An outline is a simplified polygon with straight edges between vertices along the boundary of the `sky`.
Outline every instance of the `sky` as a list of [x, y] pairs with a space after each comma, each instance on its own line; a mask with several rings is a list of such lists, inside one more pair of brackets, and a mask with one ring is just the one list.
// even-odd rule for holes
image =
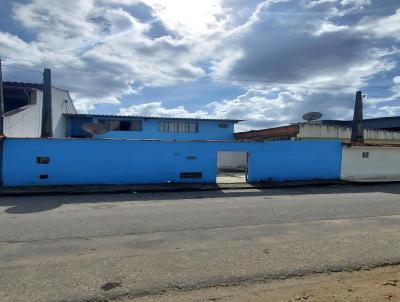
[[400, 115], [400, 0], [144, 0], [18, 0], [14, 1], [0, 0], [0, 56], [2, 60], [4, 80], [15, 81], [42, 82], [43, 68], [51, 68], [53, 86], [69, 90], [79, 113], [243, 119], [237, 128], [238, 131], [278, 126], [301, 121], [304, 113], [315, 110], [323, 113], [325, 119], [352, 119], [355, 92], [361, 89], [366, 96], [364, 100], [364, 117], [375, 117]]

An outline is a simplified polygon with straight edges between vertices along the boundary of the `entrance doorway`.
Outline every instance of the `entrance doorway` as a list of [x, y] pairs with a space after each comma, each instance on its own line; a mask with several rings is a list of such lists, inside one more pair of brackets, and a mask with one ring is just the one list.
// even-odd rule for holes
[[217, 183], [247, 183], [248, 163], [248, 152], [236, 151], [217, 151]]

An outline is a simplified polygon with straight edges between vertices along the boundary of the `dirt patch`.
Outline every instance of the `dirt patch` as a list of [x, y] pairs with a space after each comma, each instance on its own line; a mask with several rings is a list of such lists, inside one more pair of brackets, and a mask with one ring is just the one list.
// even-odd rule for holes
[[387, 301], [400, 301], [400, 266], [384, 267], [366, 271], [346, 272], [323, 274], [317, 274], [309, 277], [293, 278], [249, 285], [245, 286], [225, 287], [214, 288], [182, 292], [183, 291], [173, 291], [157, 296], [150, 296], [123, 301], [142, 302], [148, 302], [152, 301], [163, 302], [195, 302], [211, 301], [226, 302], [274, 302], [278, 301], [293, 302], [299, 301], [322, 302], [329, 302], [333, 301], [337, 302], [360, 301], [364, 302]]

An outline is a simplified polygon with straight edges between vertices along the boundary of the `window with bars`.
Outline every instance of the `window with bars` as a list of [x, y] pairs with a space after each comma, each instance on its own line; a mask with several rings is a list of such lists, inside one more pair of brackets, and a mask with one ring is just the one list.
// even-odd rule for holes
[[173, 121], [161, 121], [160, 124], [160, 132], [167, 132], [188, 133], [194, 133], [198, 132], [198, 123], [196, 122]]
[[112, 131], [142, 131], [142, 121], [138, 120], [113, 120], [109, 119], [111, 120], [99, 120], [99, 124], [100, 123], [106, 126], [107, 130]]

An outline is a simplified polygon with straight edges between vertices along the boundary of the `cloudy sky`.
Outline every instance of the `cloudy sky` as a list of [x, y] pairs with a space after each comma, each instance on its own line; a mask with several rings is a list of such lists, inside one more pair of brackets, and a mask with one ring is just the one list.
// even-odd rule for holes
[[3, 62], [3, 77], [7, 80], [40, 82], [43, 67], [52, 68], [54, 86], [69, 89], [79, 112], [160, 116], [238, 118], [247, 120], [237, 130], [275, 126], [299, 121], [306, 111], [321, 111], [325, 118], [351, 118], [356, 89], [368, 94], [365, 104], [365, 114], [370, 117], [400, 115], [400, 0], [140, 0], [15, 0], [0, 0], [0, 56]]

